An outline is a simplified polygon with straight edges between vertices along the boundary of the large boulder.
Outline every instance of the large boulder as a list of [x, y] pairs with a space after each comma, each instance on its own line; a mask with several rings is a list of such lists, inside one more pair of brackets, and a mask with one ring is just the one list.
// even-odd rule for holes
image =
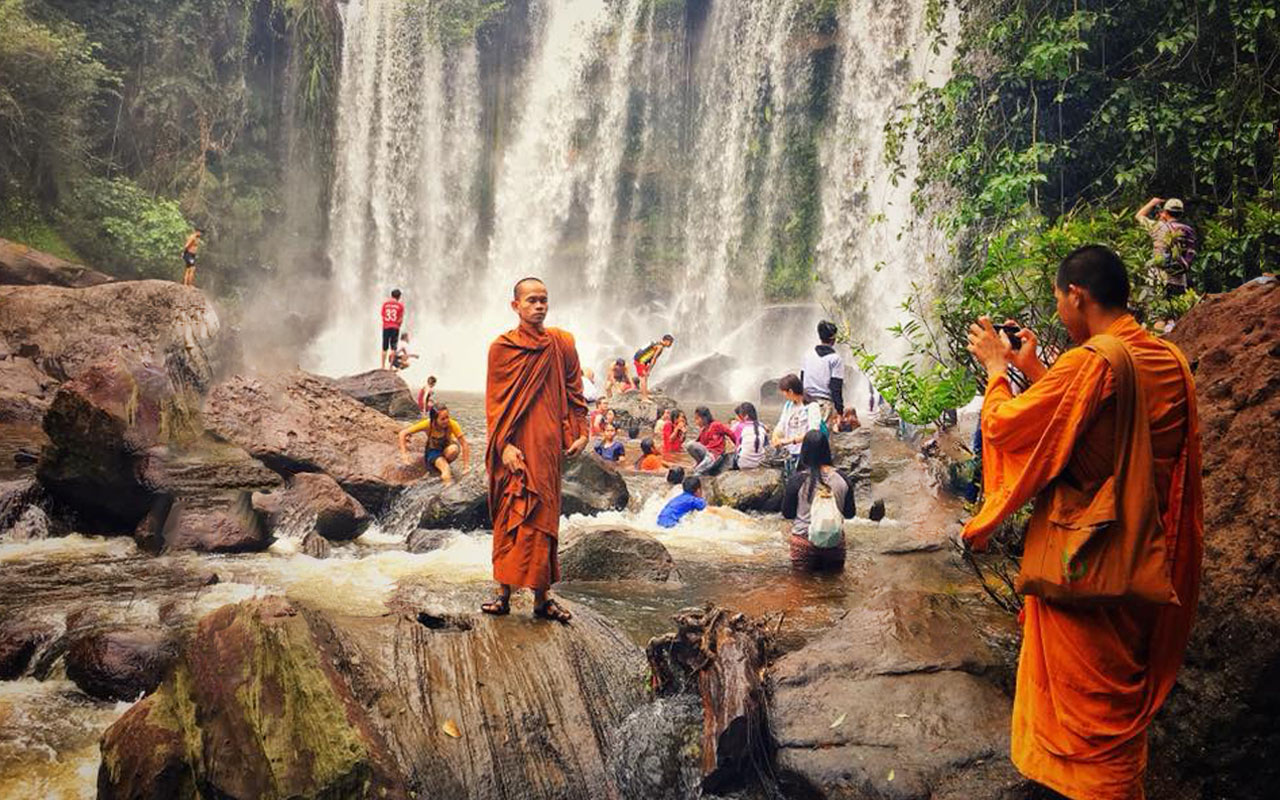
[[429, 478], [413, 489], [415, 501], [421, 503], [421, 511], [418, 524], [420, 528], [435, 530], [443, 529], [472, 530], [486, 529], [490, 526], [488, 503], [488, 486], [485, 470], [477, 468], [458, 478], [451, 484], [446, 484], [435, 478]]
[[297, 473], [289, 478], [287, 487], [282, 491], [255, 495], [252, 502], [255, 508], [266, 513], [272, 532], [277, 536], [305, 537], [308, 533], [314, 533], [330, 541], [346, 541], [359, 537], [373, 520], [361, 504], [348, 494], [328, 475], [321, 473]]
[[773, 700], [768, 719], [777, 748], [776, 774], [787, 791], [798, 796], [829, 798], [893, 798], [926, 800], [954, 783], [966, 782], [965, 772], [987, 762], [1003, 761], [999, 780], [980, 781], [971, 787], [970, 800], [1004, 797], [1010, 783], [1019, 783], [1007, 763], [1011, 701], [987, 674], [1000, 670], [1003, 661], [986, 643], [956, 598], [908, 591], [886, 591], [852, 612], [831, 632], [779, 660], [770, 675]]
[[565, 581], [605, 581], [634, 580], [664, 583], [673, 577], [674, 563], [666, 547], [651, 535], [631, 529], [613, 526], [587, 528], [564, 538], [559, 551], [561, 579]]
[[709, 495], [713, 504], [727, 506], [744, 511], [778, 512], [782, 505], [784, 486], [781, 470], [762, 467], [756, 469], [727, 471], [711, 479], [709, 483]]
[[565, 461], [563, 472], [561, 515], [581, 514], [592, 515], [605, 511], [626, 509], [629, 499], [629, 494], [625, 480], [614, 465], [599, 458], [593, 453], [585, 452]]
[[165, 632], [144, 628], [129, 628], [88, 633], [72, 640], [65, 657], [67, 676], [83, 691], [93, 697], [106, 700], [131, 701], [153, 690], [159, 685], [176, 654], [176, 649]]
[[392, 417], [401, 418], [415, 418], [419, 416], [420, 411], [407, 384], [400, 375], [391, 370], [379, 369], [334, 379], [334, 384], [339, 390], [370, 407]]
[[0, 425], [11, 426], [23, 425], [37, 429], [52, 400], [58, 382], [38, 368], [34, 360], [10, 353], [0, 356]]
[[41, 648], [56, 637], [59, 631], [46, 622], [37, 620], [11, 619], [0, 624], [0, 680], [12, 680], [23, 676]]
[[474, 611], [484, 594], [440, 599], [417, 589], [405, 589], [394, 603], [395, 613], [370, 617], [349, 617], [290, 605], [276, 597], [224, 607], [203, 618], [171, 674], [156, 692], [136, 704], [103, 735], [99, 798], [162, 797], [186, 800], [202, 797], [465, 797], [480, 800], [558, 798], [573, 800], [618, 795], [607, 764], [612, 730], [643, 701], [644, 661], [638, 649], [586, 608], [577, 608], [570, 626], [532, 620], [527, 605], [498, 620]]
[[60, 387], [44, 419], [44, 428], [52, 444], [43, 454], [38, 473], [45, 490], [83, 516], [87, 524], [106, 531], [131, 531], [150, 509], [155, 495], [143, 477], [151, 448], [196, 435], [198, 401], [190, 389], [176, 385], [164, 367], [122, 352], [86, 369]]
[[79, 289], [44, 286], [0, 286], [0, 342], [7, 342], [18, 355], [33, 359], [43, 372], [60, 381], [70, 380], [92, 365], [121, 352], [131, 353], [142, 361], [159, 365], [179, 381], [203, 390], [213, 376], [218, 354], [219, 319], [212, 305], [200, 290], [168, 281], [149, 280], [111, 283]]
[[645, 429], [653, 427], [659, 415], [664, 411], [677, 407], [677, 401], [663, 391], [651, 391], [650, 400], [643, 400], [639, 392], [629, 392], [615, 395], [608, 400], [609, 406], [615, 413], [615, 424], [624, 431], [634, 427]]
[[829, 438], [834, 467], [851, 475], [861, 482], [870, 476], [870, 460], [872, 432], [871, 428], [864, 427], [846, 432], [831, 431]]
[[0, 239], [0, 285], [49, 285], [73, 288], [84, 288], [114, 281], [112, 277], [79, 264], [64, 260], [52, 255], [6, 239]]
[[397, 443], [398, 425], [396, 421], [341, 392], [330, 380], [297, 371], [255, 377], [237, 376], [216, 385], [205, 398], [204, 421], [210, 432], [240, 447], [281, 473], [325, 472], [372, 514], [380, 514], [387, 508], [391, 499], [425, 472], [419, 461], [410, 466], [402, 465]]
[[1175, 783], [1200, 787], [1201, 795], [1253, 799], [1273, 796], [1280, 779], [1280, 732], [1274, 720], [1280, 705], [1280, 528], [1280, 400], [1280, 283], [1249, 284], [1229, 293], [1206, 298], [1179, 322], [1169, 338], [1184, 351], [1195, 371], [1203, 447], [1204, 563], [1200, 602], [1189, 648], [1177, 685], [1157, 720], [1151, 751], [1171, 765]]
[[738, 361], [731, 356], [719, 353], [712, 354], [677, 364], [661, 364], [659, 368], [659, 379], [655, 383], [651, 378], [651, 385], [672, 396], [697, 398], [704, 402], [715, 402], [731, 400], [730, 391], [725, 380], [733, 369], [738, 366]]

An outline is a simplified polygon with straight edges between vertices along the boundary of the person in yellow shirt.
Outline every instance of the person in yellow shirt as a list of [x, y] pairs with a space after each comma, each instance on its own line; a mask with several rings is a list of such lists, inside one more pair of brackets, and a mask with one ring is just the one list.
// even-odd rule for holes
[[424, 454], [424, 460], [428, 470], [434, 468], [446, 484], [452, 483], [453, 477], [450, 465], [461, 456], [463, 473], [469, 471], [470, 453], [468, 443], [458, 422], [451, 418], [447, 404], [438, 401], [434, 406], [428, 416], [402, 429], [398, 434], [400, 453], [405, 464], [411, 464], [412, 460], [407, 451], [407, 441], [412, 435], [425, 431], [427, 438]]

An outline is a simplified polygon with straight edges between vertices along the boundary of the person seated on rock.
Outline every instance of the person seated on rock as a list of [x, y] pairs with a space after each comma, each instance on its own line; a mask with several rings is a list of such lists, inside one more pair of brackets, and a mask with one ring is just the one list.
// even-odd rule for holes
[[855, 409], [851, 406], [847, 406], [840, 418], [838, 429], [841, 432], [850, 432], [860, 427], [860, 423]]
[[637, 462], [636, 467], [638, 470], [648, 472], [660, 472], [665, 466], [665, 462], [660, 454], [657, 452], [652, 438], [643, 438], [640, 443], [641, 455]]
[[606, 385], [606, 397], [611, 397], [615, 395], [635, 391], [635, 384], [628, 372], [625, 360], [618, 357], [610, 368]]
[[674, 337], [670, 334], [666, 334], [662, 338], [639, 350], [635, 353], [633, 359], [642, 399], [646, 401], [650, 399], [648, 387], [648, 378], [663, 352], [674, 344]]
[[458, 422], [451, 418], [447, 404], [440, 402], [435, 404], [428, 416], [406, 427], [399, 432], [399, 447], [405, 465], [413, 463], [406, 449], [407, 439], [418, 432], [426, 432], [427, 440], [424, 452], [424, 460], [429, 472], [434, 467], [445, 484], [452, 483], [453, 477], [450, 466], [461, 454], [464, 475], [469, 469], [470, 455], [468, 443]]
[[713, 419], [710, 410], [705, 406], [699, 406], [694, 412], [700, 428], [697, 440], [686, 444], [685, 450], [695, 461], [693, 475], [716, 475], [732, 462], [732, 455], [737, 445], [732, 429], [720, 421]]
[[807, 432], [822, 429], [824, 425], [820, 408], [817, 403], [807, 402], [803, 392], [803, 386], [798, 376], [789, 373], [779, 381], [779, 390], [785, 400], [778, 421], [771, 437], [771, 443], [776, 447], [784, 447], [788, 453], [784, 465], [784, 475], [788, 477], [794, 472], [799, 461], [802, 442]]
[[731, 427], [735, 440], [738, 444], [732, 468], [741, 470], [754, 469], [760, 467], [771, 448], [769, 431], [758, 421], [758, 413], [756, 407], [751, 402], [743, 402], [734, 410], [737, 418]]
[[817, 430], [810, 430], [803, 437], [798, 470], [787, 479], [782, 506], [783, 519], [793, 520], [790, 532], [790, 551], [793, 568], [805, 571], [842, 570], [845, 560], [845, 540], [842, 520], [852, 518], [856, 511], [852, 484], [834, 468], [828, 437]]
[[583, 368], [582, 373], [583, 397], [589, 403], [595, 403], [601, 396], [600, 392], [595, 383], [595, 375], [593, 370], [589, 368]]
[[616, 440], [617, 427], [611, 422], [606, 422], [603, 427], [600, 441], [596, 443], [594, 449], [597, 455], [606, 461], [619, 462], [625, 452], [625, 444]]
[[435, 376], [429, 376], [424, 386], [420, 389], [417, 399], [417, 404], [423, 416], [428, 415], [435, 404], [435, 399], [434, 395], [437, 379]]
[[659, 513], [657, 524], [664, 528], [671, 528], [678, 524], [682, 518], [691, 512], [704, 510], [708, 507], [704, 498], [701, 478], [693, 474], [683, 479], [682, 486], [682, 493], [670, 499]]
[[404, 332], [400, 334], [398, 347], [392, 360], [391, 366], [393, 371], [405, 370], [408, 367], [411, 360], [419, 358], [418, 354], [411, 353], [408, 349], [408, 344], [410, 337], [408, 332]]
[[664, 456], [670, 457], [682, 453], [687, 432], [687, 419], [683, 411], [673, 408], [670, 412], [670, 420], [664, 429], [662, 437]]

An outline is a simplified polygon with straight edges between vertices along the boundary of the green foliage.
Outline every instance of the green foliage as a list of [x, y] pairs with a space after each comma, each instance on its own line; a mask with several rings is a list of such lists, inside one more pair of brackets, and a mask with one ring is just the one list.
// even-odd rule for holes
[[79, 216], [70, 220], [67, 229], [71, 231], [78, 250], [88, 256], [90, 262], [118, 275], [172, 279], [181, 270], [180, 251], [192, 227], [184, 217], [175, 201], [151, 196], [127, 178], [105, 179], [91, 178], [78, 183], [74, 190], [73, 204]]
[[55, 225], [45, 216], [39, 204], [15, 195], [0, 199], [0, 238], [8, 239], [72, 262], [81, 262], [82, 258], [60, 233]]
[[115, 75], [94, 57], [94, 46], [78, 27], [33, 13], [34, 4], [19, 0], [0, 0], [0, 200], [7, 196], [31, 197], [47, 203], [55, 199], [60, 186], [88, 161], [90, 146], [88, 115], [95, 108], [100, 91], [113, 85]]

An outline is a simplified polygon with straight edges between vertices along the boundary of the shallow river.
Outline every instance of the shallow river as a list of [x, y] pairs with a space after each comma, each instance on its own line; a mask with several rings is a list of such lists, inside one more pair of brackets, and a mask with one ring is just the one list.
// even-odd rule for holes
[[[417, 555], [401, 550], [407, 531], [388, 520], [353, 542], [334, 546], [331, 558], [320, 561], [298, 552], [294, 541], [281, 539], [265, 553], [238, 555], [177, 554], [154, 557], [139, 553], [129, 538], [72, 537], [0, 544], [0, 620], [48, 620], [59, 626], [126, 622], [187, 628], [200, 615], [223, 604], [272, 593], [350, 614], [382, 614], [399, 580], [433, 582], [442, 594], [469, 591], [490, 580], [490, 536], [455, 532], [441, 549]], [[651, 477], [628, 478], [633, 497], [630, 509], [589, 519], [567, 518], [564, 530], [585, 524], [618, 523], [650, 532], [668, 547], [677, 565], [679, 580], [660, 586], [648, 584], [561, 585], [558, 592], [611, 618], [639, 645], [670, 627], [670, 614], [683, 607], [711, 601], [770, 619], [782, 648], [798, 647], [878, 589], [905, 582], [949, 592], [956, 577], [923, 560], [885, 560], [876, 543], [940, 531], [959, 515], [954, 501], [934, 499], [913, 450], [884, 429], [875, 429], [872, 455], [882, 482], [859, 488], [859, 511], [863, 516], [870, 496], [887, 498], [889, 517], [879, 524], [857, 519], [849, 527], [850, 553], [845, 572], [832, 576], [796, 575], [790, 570], [782, 520], [776, 515], [691, 519], [672, 531], [656, 527], [656, 517], [670, 487]], [[91, 701], [64, 678], [60, 660], [52, 660], [42, 681], [32, 678], [0, 683], [0, 798], [87, 798], [95, 795], [99, 736], [130, 704]], [[447, 398], [466, 431], [482, 431], [482, 414], [477, 396], [455, 395]], [[724, 407], [714, 409], [719, 418], [727, 415]]]

